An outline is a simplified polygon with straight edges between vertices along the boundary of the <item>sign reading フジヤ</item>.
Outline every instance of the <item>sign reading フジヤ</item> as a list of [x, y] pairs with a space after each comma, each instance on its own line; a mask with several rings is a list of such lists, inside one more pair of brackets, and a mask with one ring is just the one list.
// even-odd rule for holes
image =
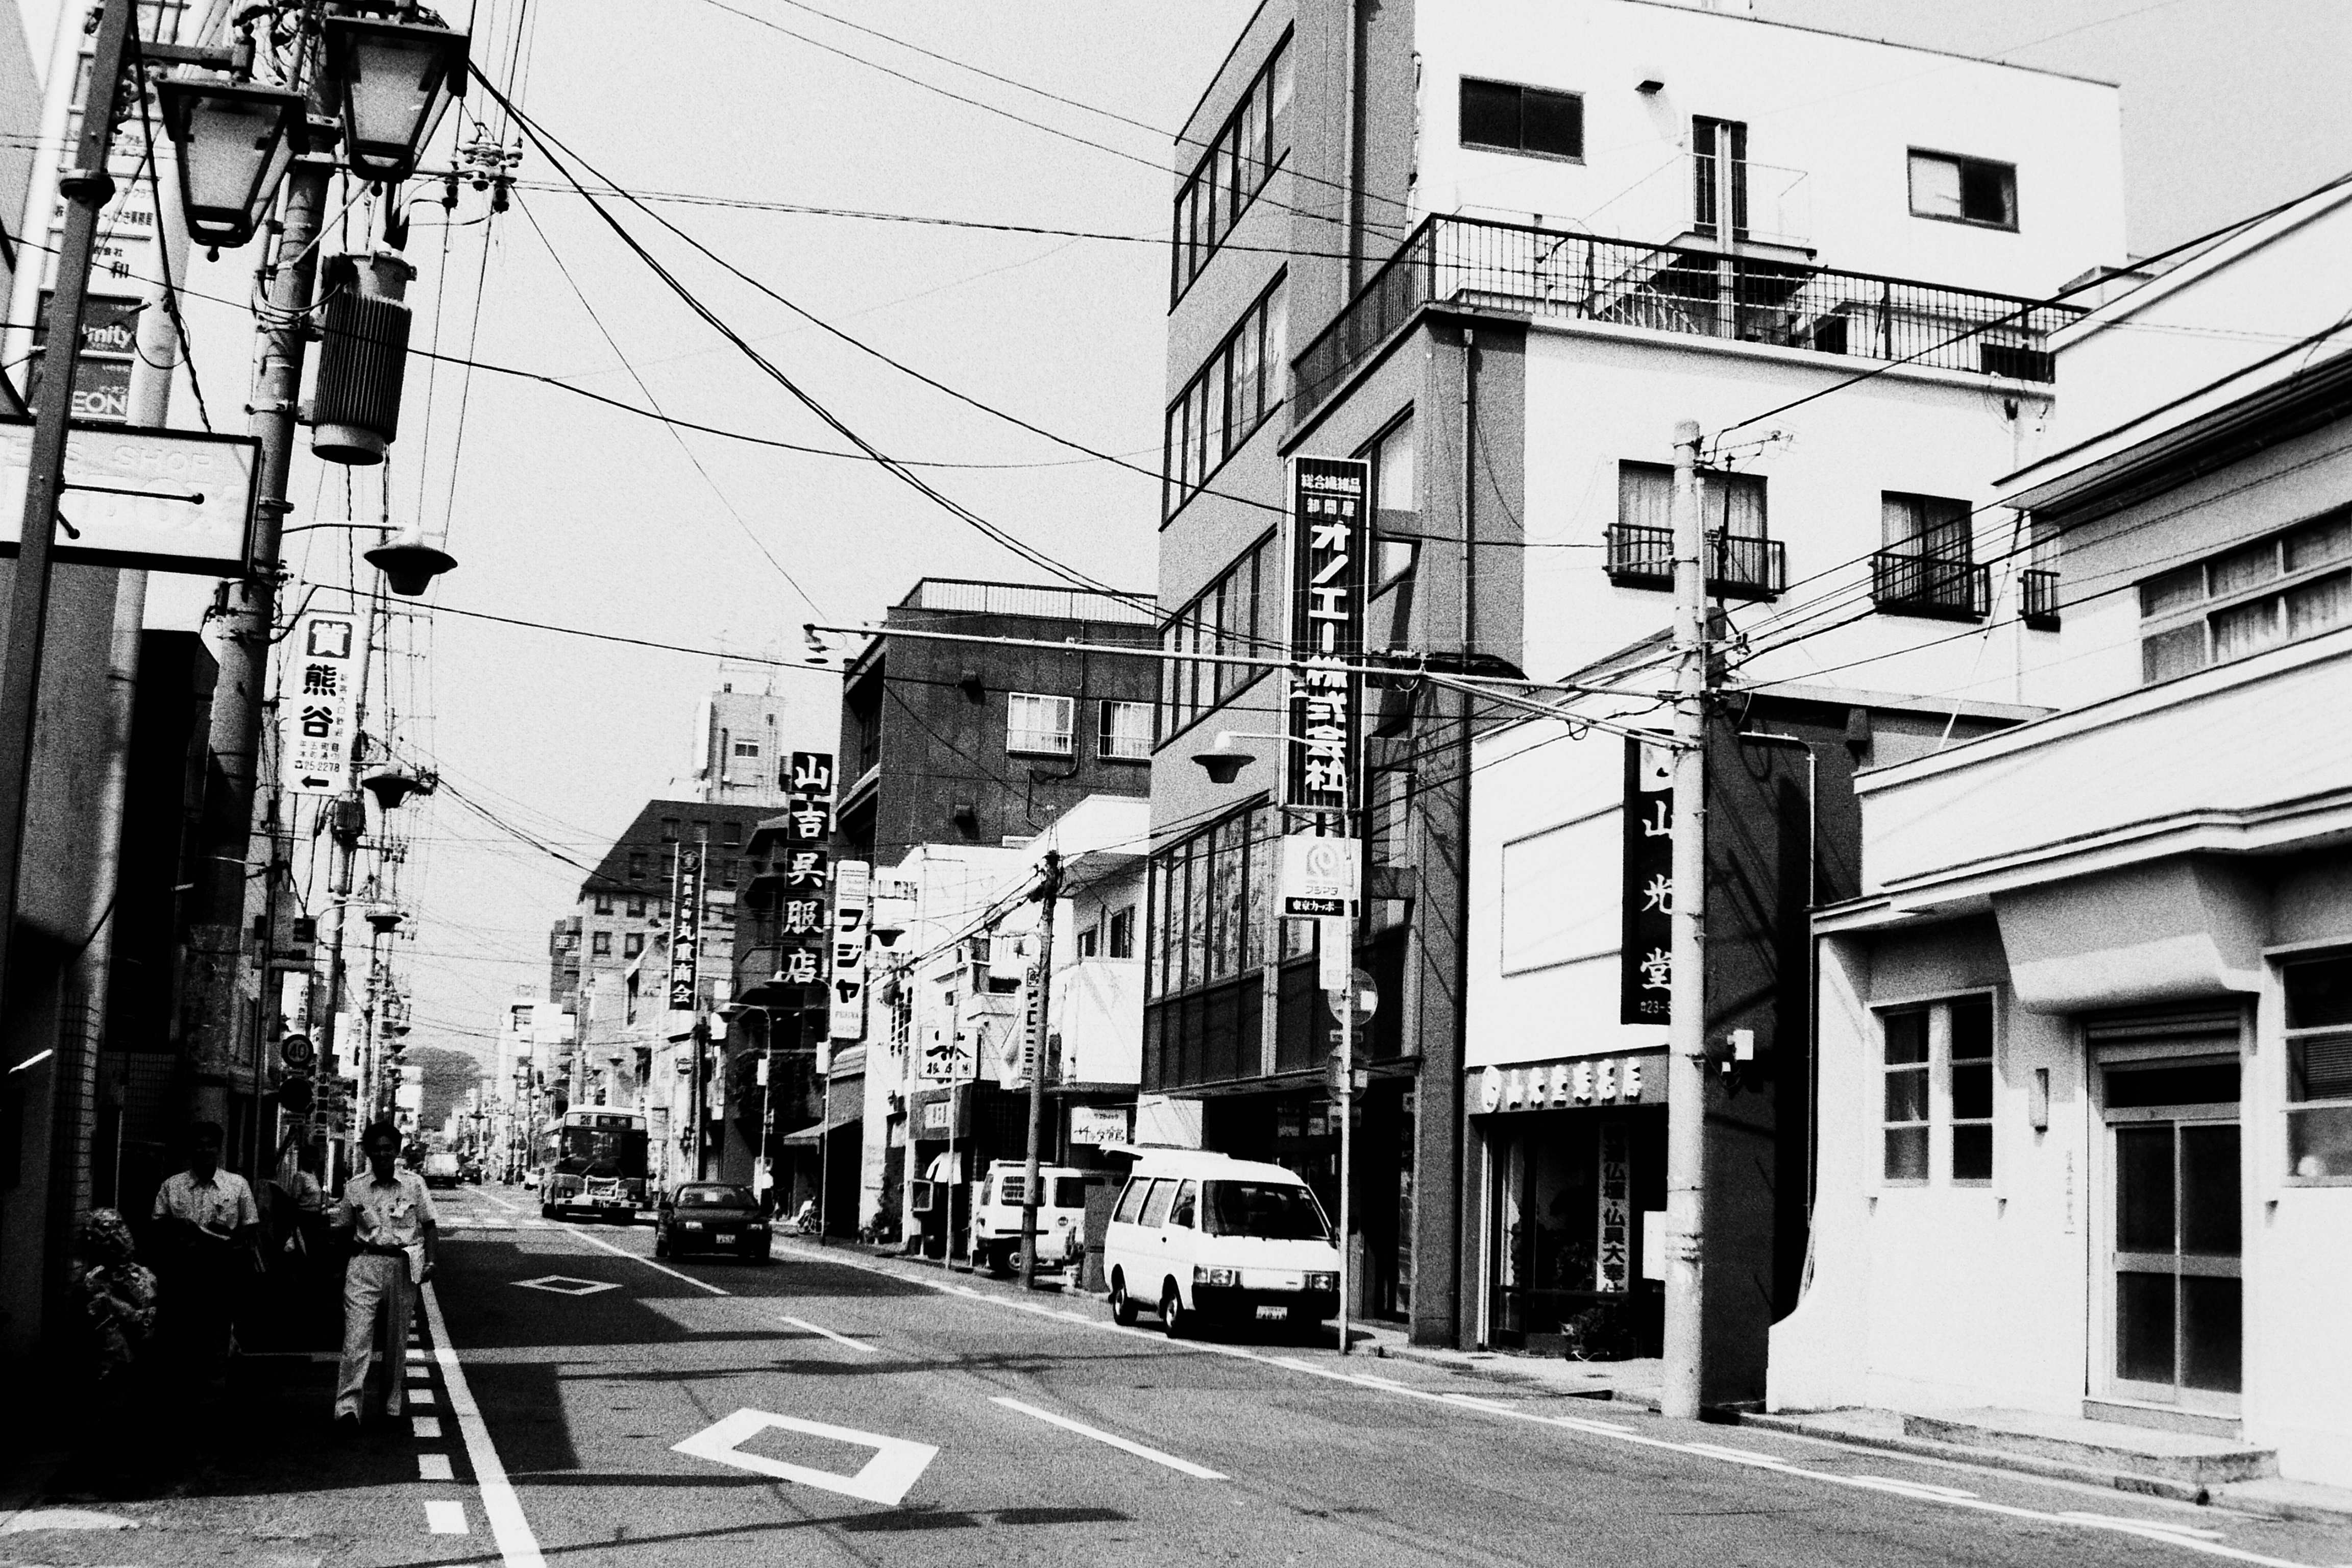
[[1289, 648], [1296, 666], [1288, 699], [1286, 761], [1284, 802], [1290, 808], [1291, 826], [1345, 837], [1360, 720], [1361, 679], [1355, 672], [1363, 652], [1370, 468], [1364, 459], [1299, 457], [1291, 459]]

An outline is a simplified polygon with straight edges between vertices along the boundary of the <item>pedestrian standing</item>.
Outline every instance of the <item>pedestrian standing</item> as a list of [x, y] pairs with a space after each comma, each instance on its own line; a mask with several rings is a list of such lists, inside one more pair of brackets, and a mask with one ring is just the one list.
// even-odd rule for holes
[[389, 1386], [385, 1400], [386, 1414], [396, 1420], [404, 1411], [404, 1359], [415, 1286], [432, 1278], [437, 1247], [437, 1222], [433, 1202], [420, 1176], [397, 1165], [402, 1145], [399, 1131], [390, 1122], [377, 1122], [367, 1129], [361, 1140], [368, 1168], [348, 1182], [329, 1222], [338, 1230], [351, 1230], [353, 1251], [345, 1267], [343, 1341], [333, 1415], [338, 1426], [355, 1431], [361, 1420], [362, 1397], [380, 1322], [383, 1322]]
[[243, 1176], [219, 1168], [223, 1134], [217, 1123], [198, 1121], [190, 1127], [187, 1169], [166, 1178], [158, 1190], [153, 1210], [163, 1244], [161, 1311], [163, 1335], [174, 1347], [183, 1373], [215, 1390], [225, 1382], [226, 1360], [235, 1350], [232, 1324], [236, 1310], [263, 1265], [259, 1249], [260, 1216], [254, 1194]]

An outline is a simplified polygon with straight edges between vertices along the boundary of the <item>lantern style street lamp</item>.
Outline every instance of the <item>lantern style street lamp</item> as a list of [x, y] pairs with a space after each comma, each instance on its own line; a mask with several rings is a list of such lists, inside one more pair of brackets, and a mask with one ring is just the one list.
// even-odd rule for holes
[[240, 248], [254, 237], [294, 155], [306, 149], [305, 99], [299, 92], [237, 82], [167, 78], [157, 83], [163, 121], [177, 149], [182, 206], [190, 237], [214, 248]]
[[453, 96], [463, 95], [467, 71], [468, 36], [440, 26], [347, 15], [329, 15], [323, 21], [326, 63], [325, 90], [342, 121], [347, 164], [362, 180], [393, 183], [414, 174], [421, 153]]

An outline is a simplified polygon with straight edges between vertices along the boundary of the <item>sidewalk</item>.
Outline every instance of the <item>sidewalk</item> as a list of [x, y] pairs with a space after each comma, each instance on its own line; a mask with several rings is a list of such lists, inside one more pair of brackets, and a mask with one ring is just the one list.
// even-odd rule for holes
[[1664, 1363], [1653, 1357], [1610, 1362], [1580, 1362], [1561, 1358], [1412, 1346], [1403, 1330], [1386, 1323], [1356, 1323], [1351, 1336], [1360, 1353], [1367, 1351], [1377, 1357], [1412, 1360], [1444, 1368], [1459, 1375], [1536, 1390], [1554, 1396], [1580, 1398], [1630, 1405], [1654, 1412], [1657, 1407]]

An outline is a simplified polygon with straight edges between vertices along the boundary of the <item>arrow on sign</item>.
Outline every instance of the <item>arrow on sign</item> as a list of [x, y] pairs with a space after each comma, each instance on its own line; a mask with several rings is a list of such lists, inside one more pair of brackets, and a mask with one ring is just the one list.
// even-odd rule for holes
[[[674, 1451], [887, 1506], [898, 1505], [940, 1450], [932, 1446], [746, 1408], [739, 1411], [672, 1447]], [[739, 1445], [772, 1427], [876, 1450], [856, 1473], [848, 1475], [799, 1466], [740, 1451]]]
[[305, 789], [320, 789], [330, 787], [333, 781], [328, 778], [316, 775], [305, 775], [299, 782]]

